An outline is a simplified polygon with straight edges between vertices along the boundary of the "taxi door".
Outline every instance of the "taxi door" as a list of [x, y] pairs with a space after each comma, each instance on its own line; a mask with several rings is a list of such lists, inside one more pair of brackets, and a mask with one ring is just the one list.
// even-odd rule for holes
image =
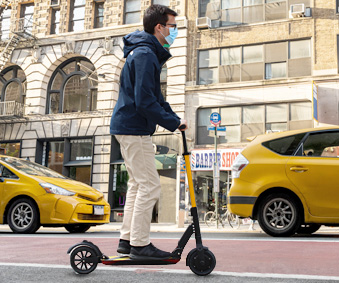
[[286, 173], [291, 182], [296, 186], [303, 195], [306, 201], [310, 214], [319, 217], [339, 217], [339, 131], [329, 131], [325, 132], [317, 132], [309, 134], [303, 143], [300, 152], [300, 156], [292, 156], [288, 161], [286, 167]]

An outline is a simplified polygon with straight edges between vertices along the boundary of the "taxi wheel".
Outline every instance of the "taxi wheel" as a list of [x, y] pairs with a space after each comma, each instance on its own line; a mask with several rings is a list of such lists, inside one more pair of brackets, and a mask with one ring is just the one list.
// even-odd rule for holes
[[91, 226], [87, 224], [69, 224], [64, 226], [66, 230], [70, 233], [83, 233], [90, 229]]
[[40, 227], [39, 215], [38, 210], [35, 204], [32, 200], [24, 198], [20, 198], [13, 202], [9, 208], [7, 216], [7, 222], [11, 229], [15, 233], [35, 233]]
[[272, 236], [279, 237], [287, 237], [295, 234], [301, 224], [301, 214], [300, 209], [297, 202], [294, 198], [287, 194], [281, 193], [270, 195], [263, 199], [259, 205], [258, 216], [258, 221], [261, 228], [268, 234]]

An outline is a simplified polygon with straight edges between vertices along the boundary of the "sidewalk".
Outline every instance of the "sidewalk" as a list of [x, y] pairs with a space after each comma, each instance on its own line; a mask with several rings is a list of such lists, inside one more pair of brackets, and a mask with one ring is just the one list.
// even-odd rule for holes
[[[200, 227], [202, 233], [223, 233], [227, 232], [228, 233], [247, 232], [252, 233], [263, 233], [257, 222], [255, 223], [254, 228], [256, 230], [249, 230], [249, 224], [241, 224], [239, 228], [235, 229], [231, 228], [227, 223], [224, 228], [220, 224], [218, 228], [216, 226], [212, 227], [208, 227], [205, 223], [201, 222]], [[178, 228], [178, 225], [173, 223], [151, 223], [151, 232], [174, 232], [183, 233], [190, 224], [190, 223], [184, 225], [184, 228]], [[87, 232], [119, 232], [122, 224], [121, 222], [113, 222], [107, 224], [95, 226], [91, 227]], [[42, 232], [46, 231], [51, 232], [56, 231], [54, 232], [67, 231], [62, 227], [55, 227], [57, 228], [49, 227], [41, 227], [38, 231]], [[8, 225], [0, 225], [0, 232], [9, 232], [11, 231]]]
[[[212, 227], [208, 227], [205, 223], [201, 222], [200, 225], [201, 232], [206, 233], [225, 233], [240, 232], [259, 233], [263, 233], [263, 232], [258, 224], [259, 223], [255, 223], [254, 228], [256, 230], [249, 230], [249, 224], [241, 224], [239, 228], [235, 229], [231, 228], [227, 223], [224, 228], [220, 224], [218, 228], [216, 226]], [[183, 233], [190, 224], [189, 223], [184, 225], [184, 228], [178, 228], [178, 225], [173, 223], [151, 223], [151, 232], [179, 232]], [[120, 231], [121, 222], [111, 223], [93, 227], [88, 231], [105, 231], [109, 232]]]

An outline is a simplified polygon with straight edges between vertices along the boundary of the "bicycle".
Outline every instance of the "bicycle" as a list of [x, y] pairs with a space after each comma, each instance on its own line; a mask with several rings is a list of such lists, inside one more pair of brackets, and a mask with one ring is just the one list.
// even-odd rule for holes
[[[222, 225], [223, 229], [225, 226], [226, 220], [232, 229], [238, 229], [240, 226], [240, 220], [238, 216], [229, 212], [226, 205], [225, 205], [221, 207], [221, 211], [226, 211], [223, 213], [219, 213], [218, 216], [218, 222]], [[215, 226], [216, 224], [217, 217], [216, 216], [216, 212], [214, 211], [210, 211], [205, 214], [204, 221], [208, 227]], [[216, 204], [212, 204], [213, 207]]]

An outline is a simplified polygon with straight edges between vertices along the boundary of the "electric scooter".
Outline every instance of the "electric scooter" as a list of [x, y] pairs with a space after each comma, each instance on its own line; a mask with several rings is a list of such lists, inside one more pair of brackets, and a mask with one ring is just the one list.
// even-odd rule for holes
[[214, 255], [207, 247], [203, 246], [199, 223], [198, 215], [192, 178], [192, 174], [190, 164], [190, 154], [187, 149], [187, 145], [185, 133], [183, 130], [182, 133], [183, 144], [184, 150], [183, 155], [185, 162], [189, 189], [191, 204], [191, 215], [194, 221], [187, 228], [179, 241], [177, 247], [172, 251], [172, 256], [166, 259], [158, 260], [138, 260], [132, 259], [128, 256], [111, 256], [109, 257], [103, 254], [97, 246], [91, 242], [85, 240], [69, 248], [67, 252], [70, 256], [70, 262], [74, 271], [79, 274], [88, 274], [95, 270], [99, 262], [106, 265], [162, 265], [175, 264], [181, 260], [181, 256], [186, 245], [193, 234], [195, 235], [196, 247], [188, 253], [186, 260], [186, 266], [189, 266], [192, 272], [200, 276], [204, 276], [210, 274], [216, 266], [216, 259]]

